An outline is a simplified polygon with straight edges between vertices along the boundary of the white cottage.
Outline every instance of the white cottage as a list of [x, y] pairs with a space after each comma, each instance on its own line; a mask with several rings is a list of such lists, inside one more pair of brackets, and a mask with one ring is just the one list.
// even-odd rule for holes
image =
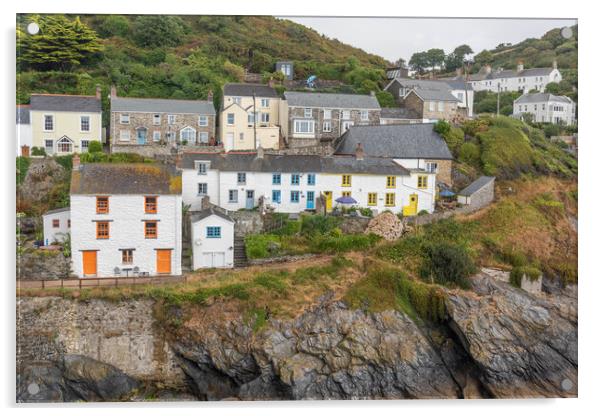
[[71, 208], [67, 207], [48, 211], [43, 215], [44, 245], [46, 246], [54, 244], [56, 242], [64, 242], [71, 230], [70, 209]]
[[166, 166], [151, 164], [120, 164], [98, 163], [79, 166], [79, 158], [75, 155], [71, 186], [71, 225], [72, 269], [78, 277], [125, 277], [135, 275], [181, 275], [181, 236], [182, 214], [181, 177]]
[[191, 219], [191, 241], [193, 249], [192, 269], [196, 270], [200, 268], [230, 268], [234, 267], [234, 220], [229, 216], [216, 209], [208, 208], [193, 215]]
[[[506, 70], [502, 69], [492, 70], [491, 65], [485, 65], [475, 74], [469, 75], [469, 81], [475, 91], [488, 91], [493, 92], [518, 91], [527, 92], [534, 89], [543, 92], [547, 84], [553, 82], [558, 83], [563, 79], [555, 61], [551, 68], [533, 68], [525, 69], [522, 61], [519, 61], [515, 70], [511, 69]], [[464, 79], [462, 74], [455, 79]]]

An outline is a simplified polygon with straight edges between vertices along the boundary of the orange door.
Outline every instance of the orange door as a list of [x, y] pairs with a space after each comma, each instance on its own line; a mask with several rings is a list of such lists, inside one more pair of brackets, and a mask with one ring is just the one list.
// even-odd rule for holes
[[97, 275], [97, 251], [83, 251], [83, 275]]
[[160, 250], [156, 250], [157, 260], [157, 273], [164, 274], [171, 274], [171, 249], [162, 249]]

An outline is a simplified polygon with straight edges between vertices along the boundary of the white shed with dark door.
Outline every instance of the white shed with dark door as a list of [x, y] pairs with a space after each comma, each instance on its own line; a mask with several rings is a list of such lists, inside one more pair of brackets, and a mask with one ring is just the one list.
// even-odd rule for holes
[[200, 268], [232, 268], [234, 265], [234, 220], [227, 215], [213, 208], [209, 208], [199, 212], [191, 217], [192, 269], [196, 270]]

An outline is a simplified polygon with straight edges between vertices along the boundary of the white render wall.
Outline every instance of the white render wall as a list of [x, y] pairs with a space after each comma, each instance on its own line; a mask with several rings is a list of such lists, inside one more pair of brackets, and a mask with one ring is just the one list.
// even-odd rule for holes
[[[65, 240], [67, 234], [72, 230], [68, 225], [70, 217], [70, 212], [68, 209], [67, 211], [57, 212], [58, 213], [45, 214], [43, 217], [44, 245], [51, 245], [54, 241], [61, 242]], [[53, 225], [53, 220], [59, 219], [59, 227], [54, 229]]]
[[501, 78], [481, 80], [479, 81], [471, 81], [474, 91], [481, 91], [485, 90], [497, 93], [499, 84], [500, 91], [517, 91], [522, 90], [526, 93], [533, 89], [536, 89], [541, 92], [544, 92], [546, 85], [551, 82], [559, 82], [563, 79], [560, 73], [556, 68], [549, 75]]
[[[151, 276], [156, 274], [156, 249], [172, 249], [171, 260], [171, 275], [181, 275], [181, 251], [182, 199], [180, 195], [158, 195], [157, 214], [145, 214], [144, 209], [144, 195], [109, 195], [109, 214], [96, 214], [96, 195], [71, 195], [71, 235], [72, 269], [77, 276], [83, 277], [83, 269], [82, 250], [97, 250], [97, 277], [110, 277], [115, 275], [114, 271], [115, 267], [139, 267], [141, 272], [148, 272]], [[158, 219], [158, 239], [146, 239], [144, 235], [144, 220]], [[96, 220], [109, 220], [110, 239], [96, 239]], [[133, 249], [133, 264], [123, 266], [121, 249], [129, 249]]]
[[31, 152], [33, 138], [32, 140], [32, 129], [31, 124], [16, 124], [17, 141], [16, 148], [16, 155], [21, 157], [21, 150], [22, 146], [28, 146]]
[[[211, 215], [191, 224], [191, 242], [193, 250], [192, 268], [195, 270], [202, 268], [210, 267], [210, 265], [205, 264], [204, 253], [224, 253], [225, 257], [225, 263], [224, 267], [231, 268], [234, 264], [234, 253], [233, 249], [234, 243], [234, 223], [223, 218], [217, 215]], [[221, 238], [206, 238], [206, 227], [215, 226], [221, 227]]]
[[467, 90], [463, 89], [452, 89], [452, 95], [459, 99], [461, 95], [462, 97], [461, 102], [457, 104], [459, 108], [468, 108], [467, 112], [469, 117], [473, 117], [473, 113], [474, 91], [471, 89]]
[[[558, 120], [560, 120], [567, 125], [573, 125], [575, 122], [575, 108], [574, 103], [568, 103], [564, 101], [550, 100], [548, 101], [542, 101], [523, 104], [514, 102], [513, 109], [513, 114], [518, 115], [529, 113], [533, 115], [535, 122], [544, 122], [558, 124]], [[559, 107], [563, 109], [559, 111], [553, 108]]]
[[[190, 204], [192, 210], [200, 210], [202, 196], [196, 195], [197, 183], [202, 181], [207, 183], [210, 202], [230, 211], [235, 211], [246, 207], [246, 193], [249, 189], [254, 191], [254, 206], [258, 205], [259, 198], [264, 195], [266, 203], [274, 207], [276, 212], [291, 213], [297, 213], [307, 209], [307, 191], [313, 191], [316, 200], [322, 192], [329, 191], [333, 192], [333, 207], [343, 191], [351, 191], [351, 196], [358, 201], [359, 206], [374, 209], [380, 212], [386, 210], [397, 212], [401, 211], [403, 206], [409, 204], [409, 196], [414, 193], [418, 195], [418, 211], [425, 210], [431, 213], [434, 209], [435, 181], [435, 173], [412, 172], [410, 176], [396, 176], [396, 188], [386, 188], [386, 175], [352, 174], [351, 187], [342, 186], [342, 174], [317, 173], [315, 185], [307, 185], [307, 173], [300, 173], [300, 185], [291, 185], [291, 173], [281, 173], [281, 185], [272, 185], [272, 173], [246, 172], [246, 181], [245, 185], [237, 183], [237, 172], [221, 172], [209, 169], [206, 175], [199, 175], [194, 169], [184, 169], [182, 174], [183, 180], [183, 204]], [[424, 189], [417, 189], [418, 175], [428, 175], [428, 187]], [[385, 206], [385, 193], [395, 193], [395, 206]], [[367, 206], [369, 192], [377, 192], [377, 206]], [[281, 190], [281, 203], [273, 203], [272, 198], [272, 190]], [[290, 198], [290, 192], [296, 190], [300, 191], [300, 198], [298, 203], [291, 203]], [[229, 202], [229, 190], [238, 190], [238, 202]]]

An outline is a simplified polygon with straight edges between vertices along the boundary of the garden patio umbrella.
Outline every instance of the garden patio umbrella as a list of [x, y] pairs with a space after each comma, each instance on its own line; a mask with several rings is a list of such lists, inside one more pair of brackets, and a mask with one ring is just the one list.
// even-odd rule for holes
[[357, 201], [353, 198], [349, 196], [343, 196], [341, 197], [340, 197], [335, 200], [337, 203], [346, 204], [357, 204]]
[[438, 194], [442, 197], [452, 197], [456, 194], [455, 193], [449, 190], [446, 189], [442, 191]]

